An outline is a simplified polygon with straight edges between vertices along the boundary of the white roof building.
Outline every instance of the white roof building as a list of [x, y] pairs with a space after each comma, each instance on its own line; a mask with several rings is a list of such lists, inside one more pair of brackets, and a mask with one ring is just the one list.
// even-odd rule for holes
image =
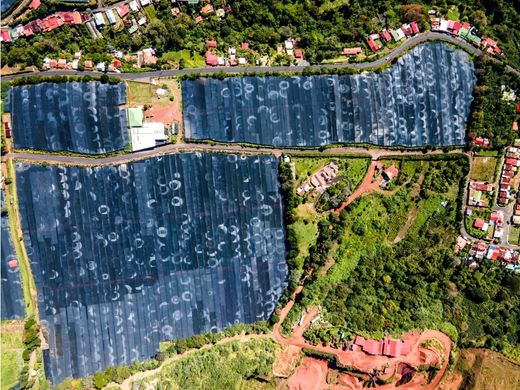
[[143, 7], [149, 5], [151, 3], [150, 0], [140, 0], [140, 2]]
[[132, 12], [138, 12], [139, 10], [138, 4], [136, 0], [132, 0], [131, 2], [130, 0], [129, 6]]
[[110, 25], [112, 25], [116, 23], [116, 17], [112, 9], [110, 9], [105, 12]]
[[138, 24], [142, 26], [143, 25], [146, 23], [146, 19], [144, 16], [142, 17], [138, 20]]
[[134, 151], [152, 148], [163, 142], [167, 141], [168, 137], [166, 133], [164, 124], [159, 122], [144, 122], [142, 127], [136, 127], [130, 128], [130, 132], [132, 145], [132, 150]]
[[285, 43], [285, 49], [288, 50], [292, 50], [294, 46], [292, 41], [290, 40], [286, 40]]
[[394, 31], [397, 37], [397, 41], [401, 40], [401, 39], [405, 38], [405, 35], [402, 29], [400, 28], [395, 30]]
[[96, 24], [96, 26], [104, 26], [105, 24], [105, 20], [102, 13], [100, 12], [96, 13], [94, 13], [94, 20]]

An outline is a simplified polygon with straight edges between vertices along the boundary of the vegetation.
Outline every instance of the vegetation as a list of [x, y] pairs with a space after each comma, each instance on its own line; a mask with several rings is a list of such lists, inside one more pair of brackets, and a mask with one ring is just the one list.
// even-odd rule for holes
[[[271, 378], [272, 366], [280, 346], [274, 341], [270, 339], [252, 339], [247, 341], [240, 341], [236, 340], [215, 346], [210, 349], [204, 349], [185, 356], [163, 367], [158, 375], [150, 380], [157, 379], [162, 389], [173, 388], [188, 389], [208, 389], [255, 388], [257, 382], [268, 382]], [[266, 385], [262, 388], [275, 387]]]
[[1, 368], [1, 389], [11, 389], [18, 383], [19, 377], [23, 363], [22, 354], [24, 346], [22, 333], [18, 332], [6, 332], [2, 331], [0, 334]]
[[[204, 53], [206, 39], [216, 39], [220, 47], [237, 46], [246, 40], [257, 57], [267, 55], [275, 57], [276, 47], [288, 38], [295, 38], [311, 63], [319, 63], [324, 60], [338, 57], [343, 47], [354, 44], [363, 46], [369, 52], [365, 37], [386, 27], [399, 27], [404, 21], [416, 20], [424, 31], [428, 26], [428, 9], [433, 7], [441, 12], [476, 25], [481, 34], [497, 38], [506, 55], [507, 60], [516, 66], [520, 65], [520, 57], [518, 45], [519, 34], [516, 23], [520, 18], [519, 10], [514, 0], [505, 0], [501, 2], [480, 2], [470, 3], [459, 0], [448, 2], [436, 0], [425, 2], [429, 5], [416, 4], [402, 4], [396, 0], [322, 1], [288, 1], [273, 3], [267, 0], [238, 0], [231, 3], [232, 11], [222, 20], [214, 14], [206, 16], [203, 22], [195, 24], [194, 17], [203, 5], [178, 5], [183, 13], [177, 17], [172, 17], [170, 0], [162, 0], [146, 9], [150, 20], [144, 27], [141, 34], [130, 34], [107, 27], [102, 31], [104, 39], [94, 40], [85, 25], [73, 27], [63, 26], [50, 33], [39, 34], [28, 39], [20, 38], [13, 44], [5, 46], [0, 64], [41, 65], [45, 56], [57, 57], [68, 56], [81, 49], [85, 57], [97, 61], [109, 60], [112, 48], [131, 52], [150, 46], [156, 48], [160, 58], [164, 53], [185, 50], [193, 57]], [[44, 2], [39, 9], [30, 13], [24, 22], [51, 14], [67, 6]], [[170, 59], [162, 57], [157, 66], [168, 67]], [[215, 7], [223, 6], [225, 2], [215, 1]]]
[[[305, 263], [305, 268], [321, 268], [329, 255], [336, 261], [325, 277], [313, 278], [303, 291], [302, 296], [289, 315], [286, 327], [292, 326], [304, 308], [318, 304], [323, 307], [322, 320], [305, 333], [310, 342], [339, 342], [342, 332], [347, 336], [362, 334], [380, 337], [387, 332], [397, 335], [414, 328], [436, 328], [446, 332], [462, 346], [483, 346], [500, 351], [506, 351], [518, 342], [520, 276], [482, 260], [478, 271], [470, 270], [452, 251], [461, 221], [460, 204], [462, 195], [460, 181], [467, 173], [467, 159], [462, 156], [449, 156], [450, 160], [416, 161], [411, 160], [391, 161], [399, 165], [401, 188], [392, 196], [376, 194], [360, 198], [332, 221], [320, 221], [317, 241]], [[417, 209], [415, 219], [405, 237], [395, 245], [390, 242], [394, 224], [400, 225], [404, 223], [400, 215], [408, 215], [414, 205]], [[420, 176], [425, 176], [419, 190], [414, 185]]]
[[490, 141], [490, 147], [496, 149], [501, 149], [513, 143], [515, 136], [515, 132], [511, 131], [512, 122], [519, 117], [516, 113], [516, 100], [510, 101], [504, 99], [504, 94], [503, 87], [507, 90], [520, 91], [520, 76], [505, 70], [504, 65], [495, 62], [484, 57], [475, 59], [475, 70], [477, 77], [477, 84], [474, 91], [474, 99], [467, 125], [468, 131], [468, 138], [471, 140], [478, 136], [487, 137]]

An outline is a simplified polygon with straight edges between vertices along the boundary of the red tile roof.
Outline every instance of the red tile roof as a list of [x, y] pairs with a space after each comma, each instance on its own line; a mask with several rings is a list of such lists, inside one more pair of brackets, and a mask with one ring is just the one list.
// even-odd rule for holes
[[33, 35], [34, 32], [33, 31], [30, 24], [28, 24], [24, 26], [24, 34], [25, 36], [29, 36]]
[[375, 51], [379, 50], [379, 47], [374, 40], [370, 39], [368, 39], [368, 42], [367, 40], [369, 46], [372, 51], [377, 52]]
[[125, 5], [122, 5], [117, 8], [118, 14], [119, 14], [121, 18], [125, 16], [129, 13], [129, 7]]
[[303, 54], [301, 49], [296, 49], [294, 52], [294, 56], [297, 58], [303, 58]]
[[420, 33], [419, 32], [419, 28], [416, 22], [414, 21], [415, 22], [411, 22], [411, 27], [414, 34]]
[[30, 4], [29, 5], [29, 9], [34, 10], [38, 8], [41, 4], [41, 0], [32, 0]]
[[116, 68], [122, 67], [121, 66], [121, 61], [118, 59], [114, 59], [112, 63], [112, 66]]
[[390, 179], [391, 179], [395, 178], [398, 174], [399, 172], [397, 168], [393, 165], [389, 166], [384, 172], [386, 176]]
[[10, 269], [13, 269], [17, 267], [18, 265], [18, 263], [16, 259], [9, 260], [7, 264]]
[[1, 34], [3, 41], [4, 42], [11, 42], [12, 40], [8, 29], [3, 29], [1, 30]]
[[383, 354], [390, 357], [397, 357], [401, 356], [402, 346], [403, 344], [401, 340], [395, 340], [387, 338], [385, 338], [383, 345]]
[[246, 50], [250, 49], [249, 48], [249, 43], [245, 42], [242, 42], [241, 45], [241, 49]]
[[207, 66], [208, 65], [214, 66], [218, 65], [218, 60], [217, 56], [208, 50], [205, 54], [205, 58]]
[[485, 222], [485, 221], [479, 218], [478, 218], [474, 221], [474, 225], [473, 226], [480, 229], [484, 226]]
[[459, 31], [462, 26], [460, 22], [456, 21], [454, 24], [453, 29], [453, 33], [457, 35], [458, 35]]
[[199, 24], [203, 19], [203, 17], [199, 15], [195, 18], [195, 24]]
[[352, 48], [344, 48], [342, 54], [345, 55], [356, 55], [362, 53], [362, 48], [360, 47], [356, 47]]
[[354, 343], [355, 344], [362, 347], [363, 346], [365, 345], [366, 339], [365, 341], [364, 337], [358, 335], [355, 340]]
[[363, 351], [366, 353], [373, 355], [381, 355], [383, 351], [383, 341], [381, 340], [377, 341], [372, 339], [367, 339], [363, 347]]
[[208, 40], [207, 42], [207, 46], [211, 48], [216, 48], [217, 46], [217, 42], [214, 40]]
[[389, 32], [385, 29], [386, 30], [383, 30], [380, 34], [385, 41], [389, 42], [393, 39], [392, 38]]
[[63, 25], [64, 23], [62, 19], [54, 15], [52, 15], [42, 20], [43, 27], [45, 31], [50, 31]]

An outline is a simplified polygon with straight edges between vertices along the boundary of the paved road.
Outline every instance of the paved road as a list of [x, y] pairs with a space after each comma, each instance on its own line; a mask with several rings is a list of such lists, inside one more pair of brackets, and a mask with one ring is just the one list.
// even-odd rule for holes
[[[79, 156], [71, 156], [47, 153], [14, 152], [6, 154], [1, 158], [20, 160], [38, 163], [58, 164], [67, 165], [94, 165], [98, 166], [107, 165], [113, 165], [135, 161], [157, 156], [181, 152], [214, 152], [260, 154], [273, 154], [279, 157], [281, 154], [294, 155], [305, 155], [311, 153], [318, 153], [325, 156], [339, 154], [345, 155], [352, 154], [356, 154], [365, 155], [373, 160], [377, 160], [382, 157], [396, 155], [420, 155], [425, 154], [421, 150], [409, 150], [405, 151], [394, 149], [381, 148], [349, 147], [338, 147], [326, 149], [321, 152], [315, 149], [289, 149], [265, 147], [247, 147], [234, 144], [216, 145], [189, 143], [180, 143], [178, 144], [169, 144], [148, 150], [129, 153], [107, 157]], [[426, 154], [441, 154], [445, 153], [442, 149], [428, 151]], [[452, 149], [447, 153], [466, 153], [461, 149]]]
[[[353, 69], [366, 69], [380, 67], [390, 62], [395, 58], [400, 56], [403, 52], [420, 43], [430, 40], [442, 40], [457, 45], [462, 48], [475, 55], [481, 55], [485, 53], [476, 48], [461, 38], [437, 32], [425, 32], [409, 39], [385, 57], [370, 62], [335, 64], [313, 65], [305, 68], [297, 66], [270, 66], [226, 67], [194, 68], [150, 71], [150, 72], [110, 74], [114, 76], [129, 80], [136, 79], [166, 77], [193, 74], [205, 74], [226, 73], [230, 74], [239, 73], [268, 72], [282, 73], [285, 72], [300, 72], [304, 69], [318, 70], [323, 68], [336, 69], [348, 68]], [[39, 75], [83, 75], [87, 74], [92, 75], [100, 75], [100, 72], [92, 71], [55, 70], [47, 72], [29, 72], [13, 75], [6, 75], [1, 78], [7, 81], [24, 76]], [[509, 66], [508, 70], [520, 75], [519, 71]]]

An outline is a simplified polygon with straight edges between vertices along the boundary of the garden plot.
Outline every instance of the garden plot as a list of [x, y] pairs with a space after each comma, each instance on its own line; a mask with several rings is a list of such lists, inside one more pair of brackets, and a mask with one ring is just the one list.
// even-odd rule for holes
[[244, 77], [216, 78], [201, 78], [183, 81], [183, 94], [185, 137], [189, 139], [202, 139], [281, 146], [319, 146], [341, 143], [364, 143], [391, 146], [434, 146], [463, 145], [465, 141], [465, 122], [469, 113], [473, 89], [476, 81], [473, 64], [466, 53], [440, 42], [428, 42], [413, 48], [388, 69], [377, 73], [369, 72], [353, 75]]
[[20, 149], [34, 149], [48, 151], [64, 151], [89, 154], [101, 154], [123, 149], [129, 145], [127, 118], [126, 110], [119, 106], [126, 103], [126, 91], [124, 83], [112, 84], [106, 84], [99, 82], [67, 82], [65, 83], [45, 83], [17, 86], [12, 87], [6, 97], [6, 111], [11, 113], [14, 147]]
[[285, 233], [282, 220], [282, 205], [277, 174], [278, 160], [266, 156], [250, 157], [235, 155], [193, 153], [170, 155], [119, 166], [90, 168], [35, 166], [17, 163], [17, 179], [24, 238], [37, 285], [39, 309], [43, 328], [50, 348], [44, 352], [48, 374], [54, 384], [68, 376], [81, 377], [112, 365], [128, 364], [153, 357], [163, 340], [188, 337], [195, 334], [219, 331], [233, 323], [247, 323], [268, 319], [285, 287], [288, 271], [285, 256]]

